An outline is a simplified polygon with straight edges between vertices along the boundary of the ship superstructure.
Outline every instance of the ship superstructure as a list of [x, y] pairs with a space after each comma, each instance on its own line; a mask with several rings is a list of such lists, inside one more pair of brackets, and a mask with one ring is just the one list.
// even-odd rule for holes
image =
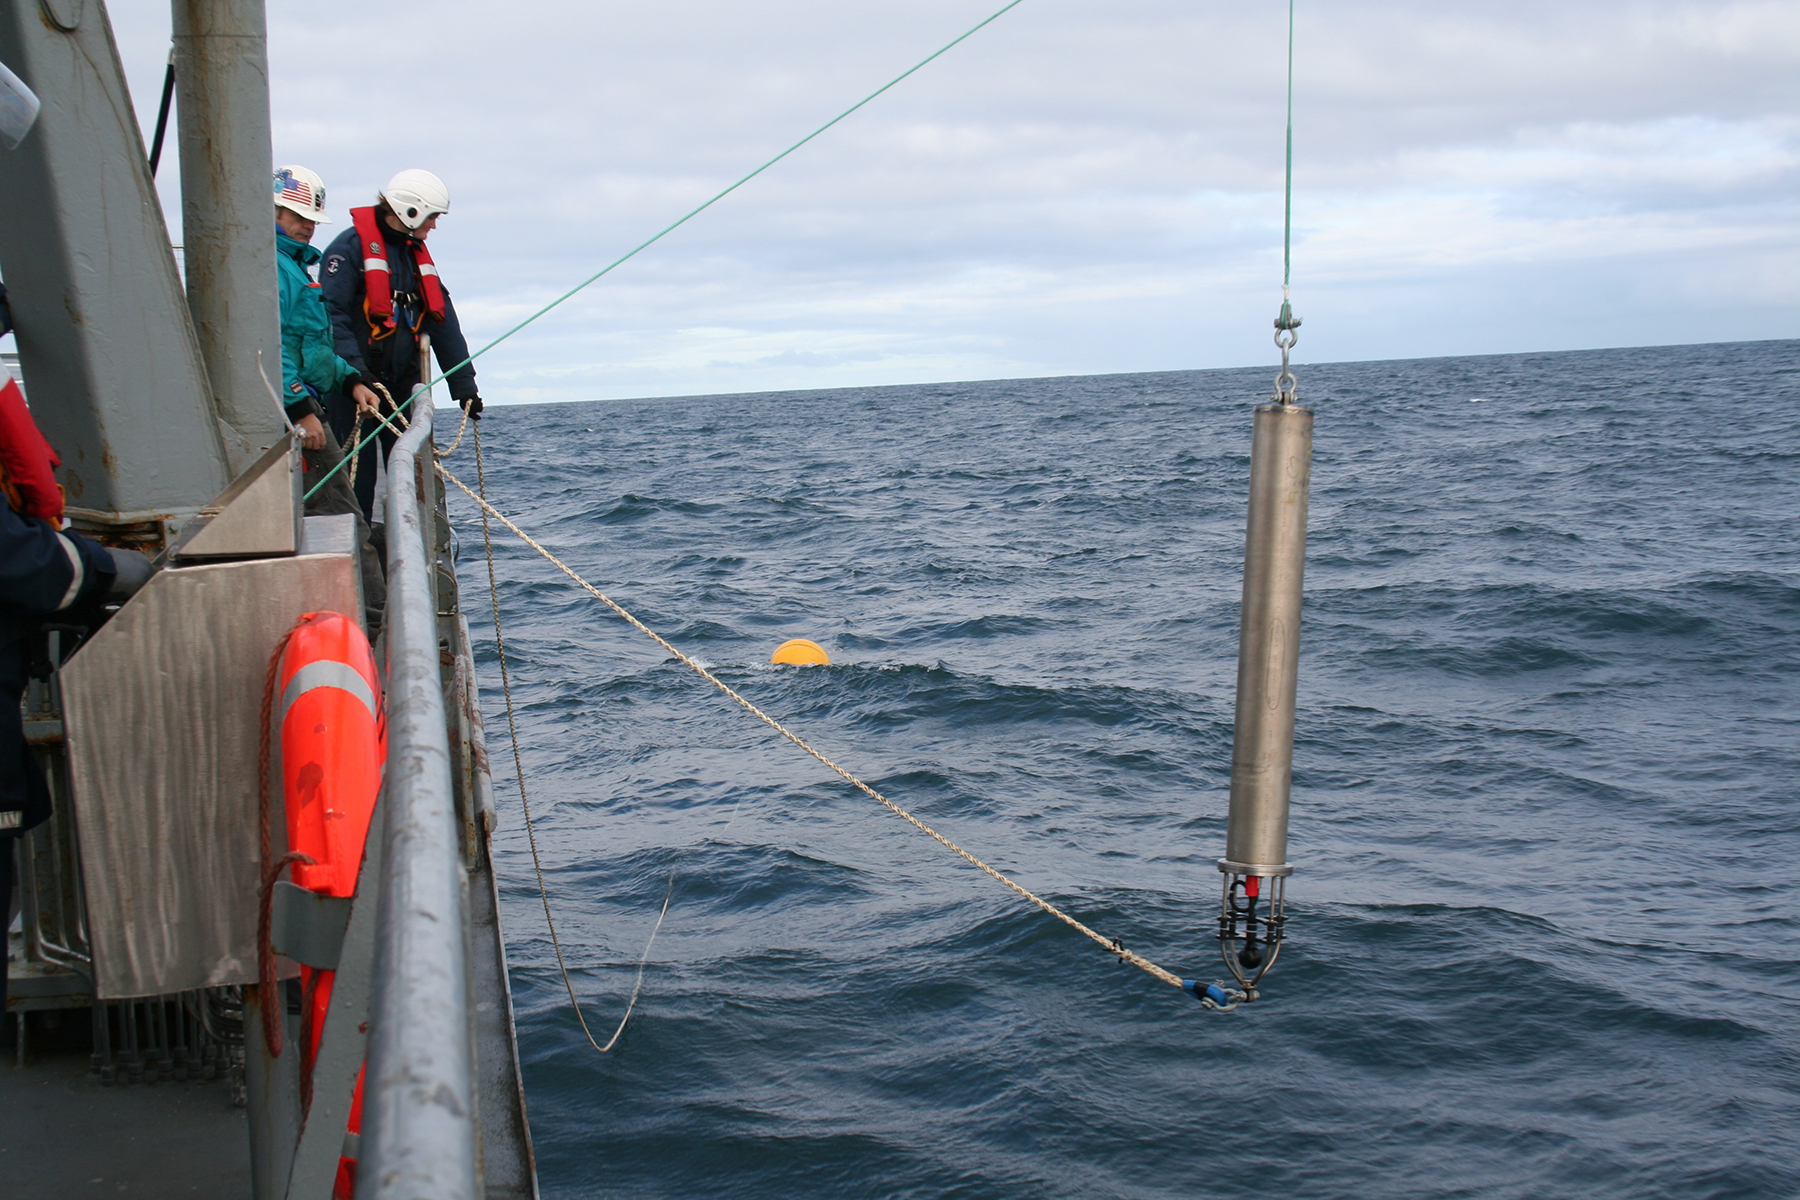
[[[495, 817], [466, 622], [462, 618], [427, 394], [391, 457], [385, 501], [388, 605], [376, 645], [388, 731], [388, 760], [355, 896], [333, 904], [272, 877], [265, 839], [281, 854], [283, 822], [258, 811], [266, 717], [259, 702], [272, 653], [300, 614], [326, 609], [364, 620], [353, 517], [304, 517], [301, 454], [267, 381], [281, 361], [267, 185], [271, 156], [263, 0], [176, 0], [173, 6], [186, 273], [179, 275], [102, 0], [0, 0], [0, 57], [41, 99], [36, 125], [0, 167], [0, 260], [16, 325], [19, 365], [35, 419], [61, 455], [70, 524], [87, 537], [154, 555], [163, 569], [99, 627], [45, 627], [26, 712], [28, 738], [53, 787], [56, 817], [20, 840], [23, 909], [7, 1010], [22, 1039], [0, 1105], [35, 1105], [41, 1121], [68, 1107], [68, 1140], [7, 1163], [8, 1195], [72, 1194], [91, 1180], [89, 1103], [31, 1074], [31, 1012], [88, 1021], [93, 1087], [110, 1088], [108, 1140], [141, 1143], [144, 1164], [183, 1193], [203, 1195], [221, 1172], [195, 1156], [165, 1085], [235, 1087], [245, 1120], [194, 1119], [202, 1137], [233, 1126], [244, 1142], [216, 1147], [220, 1160], [247, 1159], [255, 1197], [329, 1197], [341, 1157], [358, 1161], [357, 1196], [534, 1197], [536, 1190], [488, 840]], [[301, 1080], [299, 966], [337, 972], [318, 1052]], [[263, 1035], [258, 959], [274, 953], [282, 1054]], [[346, 1119], [365, 1058], [362, 1136], [346, 1135]]]

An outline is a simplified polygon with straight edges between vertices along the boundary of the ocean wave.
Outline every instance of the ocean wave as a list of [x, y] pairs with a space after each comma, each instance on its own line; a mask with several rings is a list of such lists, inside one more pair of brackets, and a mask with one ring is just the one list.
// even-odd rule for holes
[[[1290, 851], [1288, 942], [1257, 1003], [1214, 1015], [1001, 888], [774, 735], [512, 541], [496, 543], [500, 593], [541, 856], [584, 1013], [611, 1032], [671, 872], [676, 890], [631, 1024], [612, 1056], [596, 1058], [573, 1020], [544, 924], [511, 776], [474, 514], [452, 496], [502, 818], [494, 839], [534, 1134], [547, 1196], [1164, 1197], [1204, 1190], [1353, 1198], [1785, 1196], [1799, 1151], [1792, 865], [1800, 834], [1800, 554], [1797, 550], [1800, 342], [1303, 366], [1303, 387], [1317, 415]], [[488, 410], [489, 494], [601, 586], [840, 762], [1090, 926], [1184, 975], [1224, 978], [1215, 933], [1229, 779], [1250, 419], [1268, 370], [1038, 380]], [[771, 668], [774, 645], [799, 635], [829, 646], [831, 668]]]

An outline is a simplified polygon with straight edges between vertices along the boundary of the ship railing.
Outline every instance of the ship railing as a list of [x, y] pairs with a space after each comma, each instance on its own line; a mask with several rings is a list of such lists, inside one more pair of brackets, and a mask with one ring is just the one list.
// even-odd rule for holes
[[389, 453], [386, 501], [388, 604], [386, 616], [388, 753], [383, 802], [385, 813], [358, 1184], [358, 1197], [459, 1199], [479, 1196], [479, 1138], [468, 935], [468, 887], [443, 685], [438, 605], [439, 487], [433, 468], [433, 409], [427, 393], [412, 406], [411, 424]]

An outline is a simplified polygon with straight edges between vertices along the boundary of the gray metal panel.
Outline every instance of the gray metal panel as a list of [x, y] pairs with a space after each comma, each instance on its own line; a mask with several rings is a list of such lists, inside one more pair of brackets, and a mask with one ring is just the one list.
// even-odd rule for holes
[[267, 1053], [256, 986], [245, 989], [244, 1020], [245, 1077], [248, 1107], [252, 1197], [256, 1200], [271, 1200], [282, 1195], [282, 1183], [289, 1178], [296, 1149], [295, 1131], [300, 1127], [299, 1056], [293, 1049], [298, 1032], [298, 1019], [287, 1014], [285, 1004], [281, 1005], [284, 1036], [283, 1055], [273, 1059]]
[[275, 953], [307, 967], [329, 970], [338, 969], [351, 907], [351, 899], [312, 891], [285, 880], [277, 880], [272, 891], [270, 944]]
[[474, 1017], [478, 1055], [478, 1100], [481, 1134], [481, 1164], [486, 1200], [538, 1200], [534, 1155], [517, 1050], [517, 1037], [498, 906], [496, 880], [485, 854], [482, 865], [471, 876], [470, 896]]
[[389, 752], [383, 801], [387, 828], [358, 1191], [363, 1200], [472, 1200], [481, 1194], [477, 1162], [479, 1138], [470, 978], [467, 878], [461, 861], [432, 584], [433, 559], [426, 541], [427, 520], [420, 502], [421, 470], [429, 470], [431, 408], [416, 405], [412, 424], [390, 454], [387, 522], [389, 599], [386, 621]]
[[190, 514], [227, 486], [235, 473], [228, 464], [207, 381], [105, 10], [99, 0], [66, 8], [75, 28], [65, 31], [46, 18], [38, 0], [0, 0], [0, 56], [44, 101], [38, 122], [17, 149], [0, 155], [0, 266], [6, 278], [24, 371], [30, 376], [34, 418], [65, 461], [59, 476], [72, 506], [93, 511]]
[[457, 749], [459, 785], [466, 818], [472, 816], [479, 851], [470, 873], [471, 965], [477, 1052], [477, 1081], [481, 1136], [481, 1166], [486, 1200], [537, 1200], [535, 1163], [517, 1048], [517, 1036], [489, 837], [497, 819], [467, 620], [460, 614], [442, 620], [439, 628], [450, 625], [453, 651], [451, 703], [461, 714], [454, 719], [463, 743]]
[[292, 437], [285, 437], [273, 445], [220, 496], [203, 510], [211, 515], [206, 524], [193, 527], [175, 552], [178, 558], [240, 558], [261, 555], [296, 553], [302, 536], [304, 474], [300, 449]]
[[242, 471], [282, 434], [284, 422], [263, 376], [280, 385], [279, 303], [275, 257], [272, 159], [264, 0], [174, 0], [172, 6], [183, 204], [183, 235], [188, 301], [235, 473]]
[[308, 518], [302, 555], [160, 571], [64, 668], [65, 718], [98, 991], [103, 998], [156, 995], [202, 987], [254, 982], [259, 862], [256, 773], [262, 686], [272, 648], [303, 611], [332, 610], [363, 620], [353, 516]]

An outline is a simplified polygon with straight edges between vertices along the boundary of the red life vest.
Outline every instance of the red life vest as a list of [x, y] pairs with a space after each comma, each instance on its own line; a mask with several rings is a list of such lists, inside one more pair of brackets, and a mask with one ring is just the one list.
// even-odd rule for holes
[[[375, 206], [350, 209], [350, 214], [361, 243], [365, 290], [364, 311], [375, 340], [389, 336], [396, 330], [390, 268], [387, 257], [386, 242]], [[444, 320], [446, 309], [444, 295], [436, 267], [424, 243], [416, 239], [408, 239], [419, 279], [425, 309], [437, 322]]]
[[63, 489], [55, 482], [53, 470], [62, 463], [36, 425], [25, 402], [22, 391], [7, 369], [0, 365], [0, 487], [13, 507], [23, 515], [47, 520], [54, 528], [60, 528], [64, 505]]

